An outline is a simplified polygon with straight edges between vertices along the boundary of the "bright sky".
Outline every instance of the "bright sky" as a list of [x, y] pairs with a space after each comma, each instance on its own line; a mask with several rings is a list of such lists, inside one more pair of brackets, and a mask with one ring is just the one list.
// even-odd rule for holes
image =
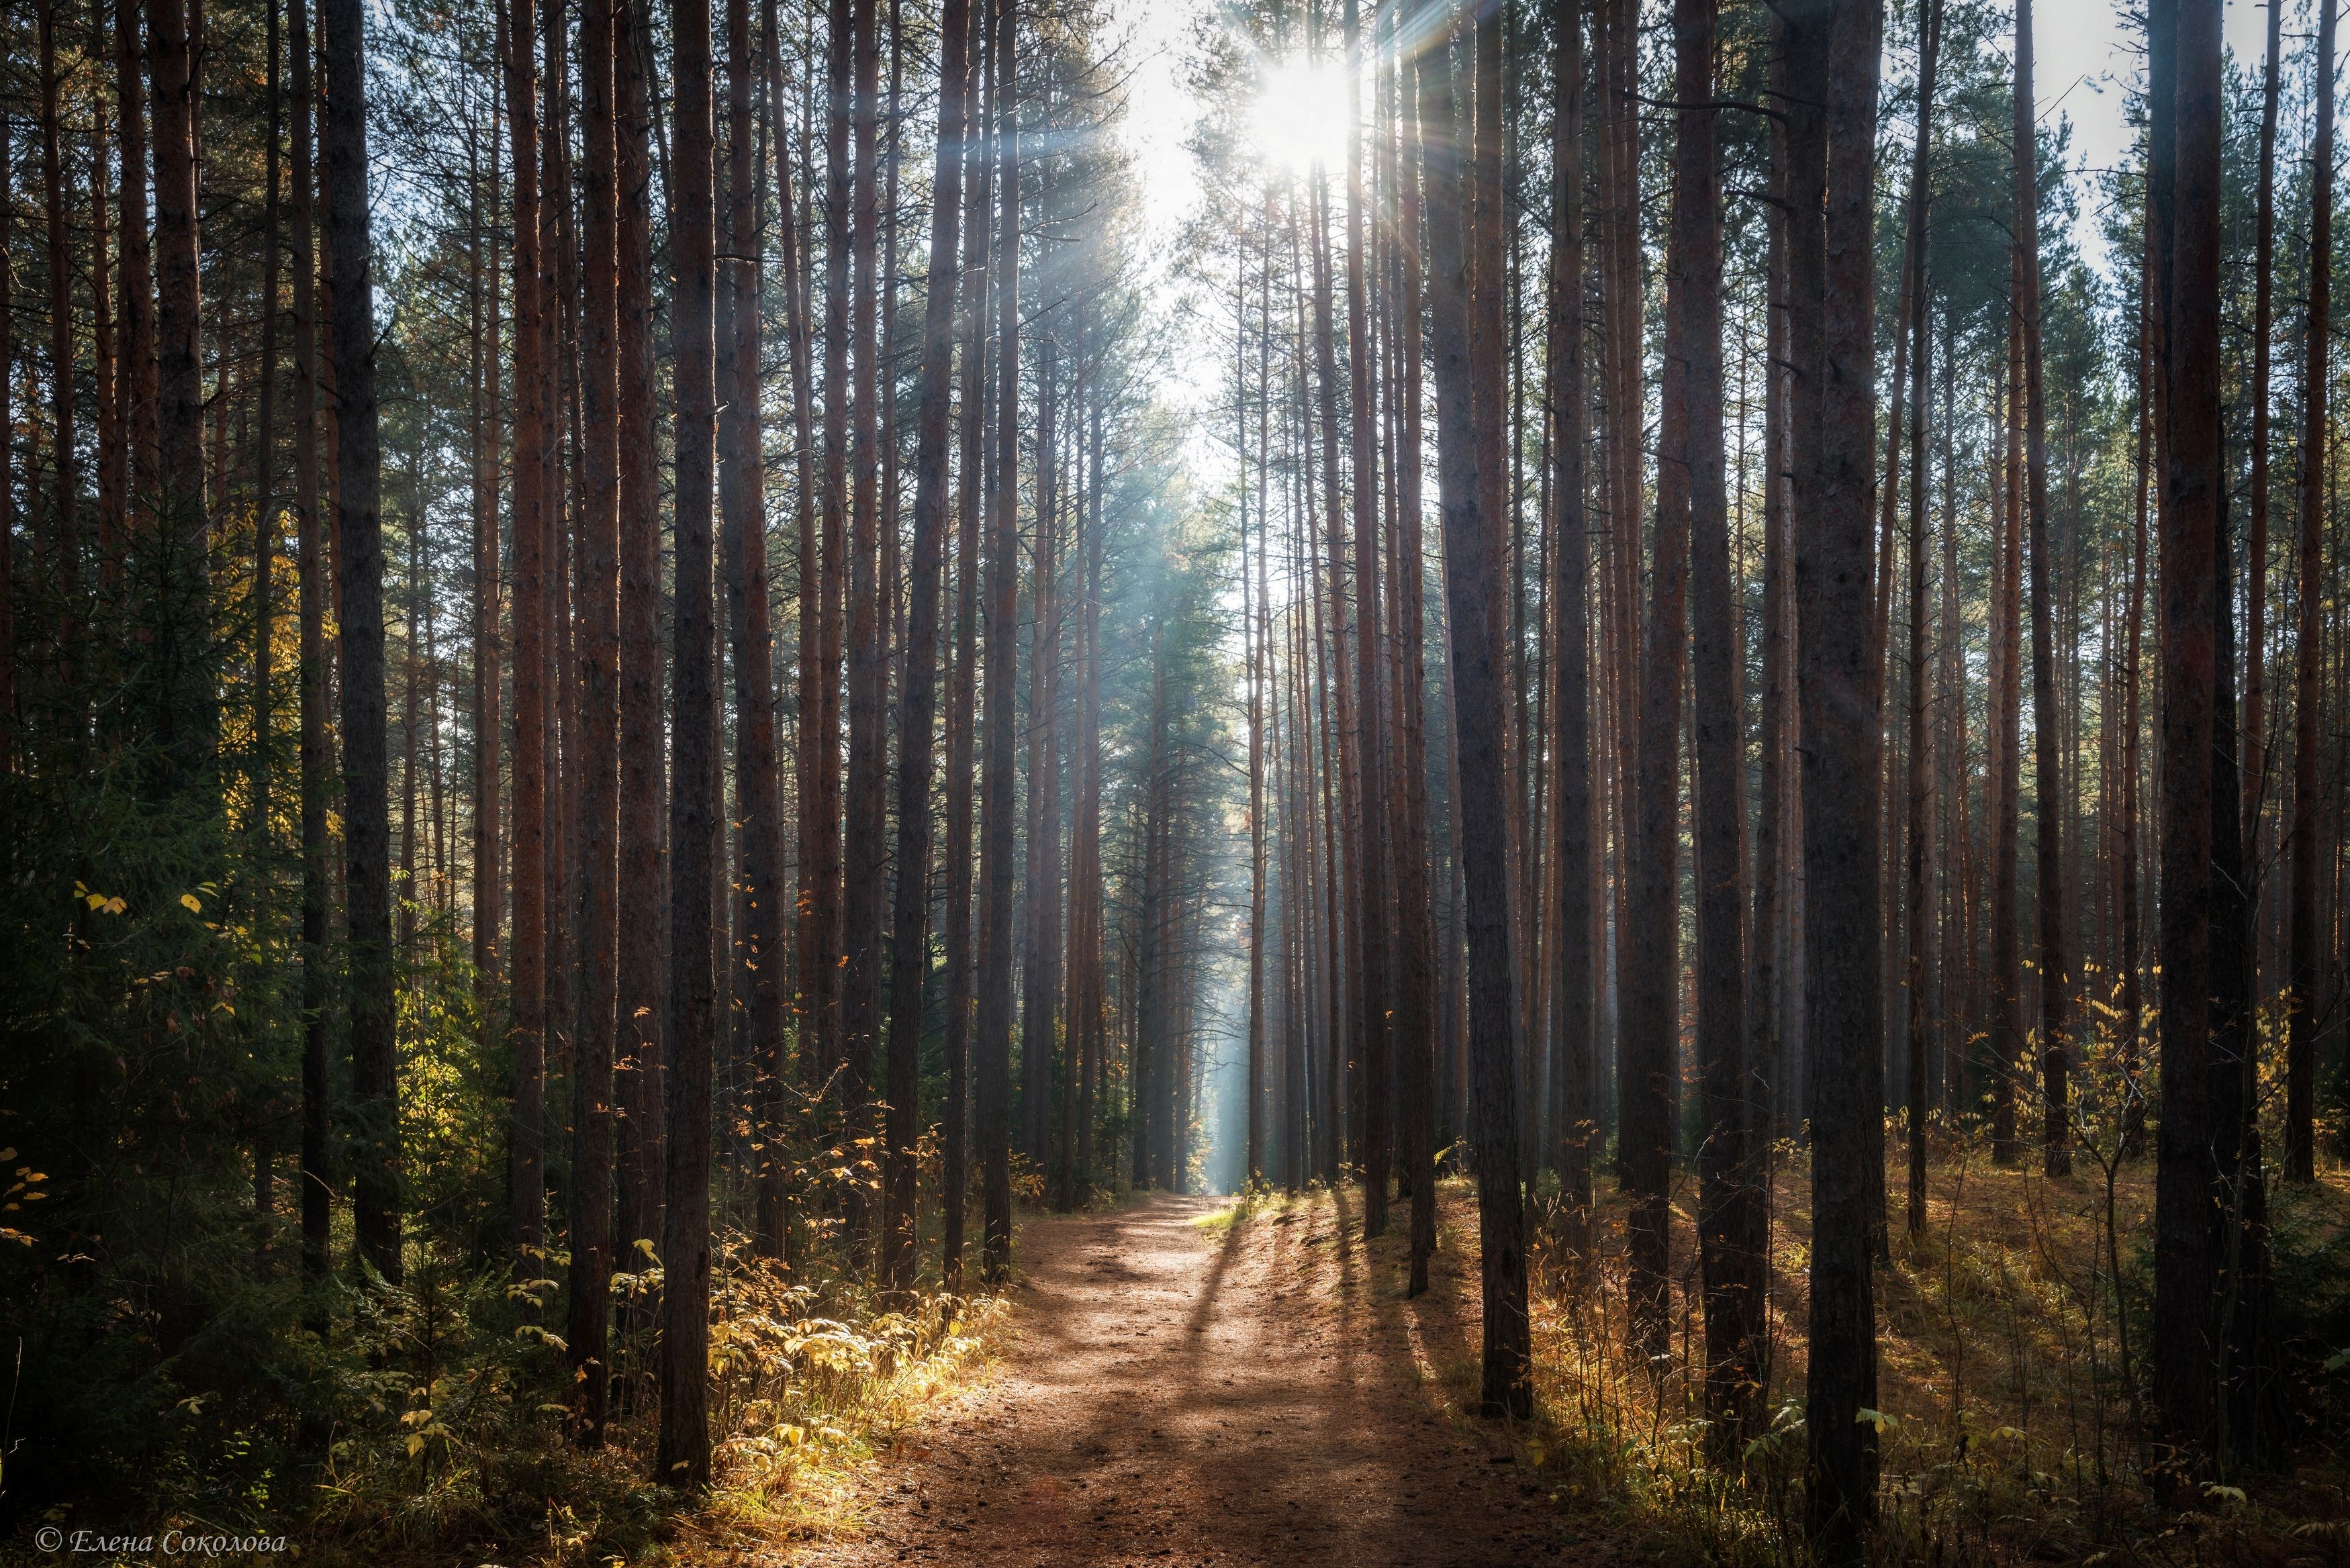
[[[2034, 8], [2037, 67], [2036, 108], [2043, 125], [2054, 125], [2060, 115], [2073, 125], [2072, 162], [2075, 170], [2105, 171], [2121, 165], [2134, 154], [2134, 136], [2126, 121], [2125, 89], [2142, 69], [2139, 35], [2125, 16], [2121, 0], [2037, 0]], [[2224, 0], [2224, 42], [2241, 64], [2255, 63], [2263, 57], [2268, 11], [2263, 0]], [[2085, 259], [2101, 269], [2106, 256], [2093, 200], [2084, 200], [2076, 241]], [[2284, 17], [2288, 31], [2297, 24], [2302, 5], [2292, 4]]]
[[[1181, 229], [1201, 199], [1199, 171], [1188, 144], [1199, 112], [1188, 88], [1189, 58], [1197, 22], [1210, 8], [1209, 0], [1132, 0], [1118, 6], [1119, 49], [1131, 73], [1125, 133], [1141, 177], [1146, 234], [1138, 249], [1140, 265], [1154, 275], [1147, 280], [1149, 294], [1170, 306], [1176, 292], [1172, 276]], [[1203, 333], [1179, 325], [1180, 336], [1174, 345], [1174, 373], [1163, 389], [1169, 400], [1184, 409], [1202, 409], [1214, 390], [1219, 360]], [[1213, 444], [1197, 434], [1191, 444], [1195, 478], [1208, 484], [1222, 462]]]
[[[1180, 231], [1200, 199], [1201, 184], [1188, 144], [1198, 113], [1187, 86], [1188, 58], [1198, 23], [1211, 10], [1211, 0], [1121, 0], [1116, 26], [1132, 73], [1126, 133], [1142, 174], [1147, 243], [1141, 247], [1146, 265], [1165, 273], [1172, 265]], [[2131, 157], [2133, 145], [2125, 109], [2125, 87], [2142, 67], [2137, 39], [2119, 0], [2038, 0], [2035, 9], [2039, 63], [2038, 110], [2044, 124], [2066, 117], [2073, 124], [2072, 159], [2074, 170], [2103, 171]], [[1167, 392], [1176, 402], [1194, 406], [1211, 394], [1221, 368], [1200, 334], [1186, 333]], [[2267, 12], [2263, 0], [2225, 0], [2225, 41], [2239, 61], [2256, 62], [2264, 47]], [[2085, 199], [2075, 241], [2094, 267], [2106, 260], [2095, 202]], [[1271, 97], [1267, 114], [1277, 119], [1284, 99], [1309, 96], [1293, 92]], [[2304, 24], [2303, 6], [2289, 0], [2288, 28]], [[1268, 134], [1283, 135], [1280, 126], [1267, 123]]]
[[[1146, 211], [1155, 241], [1170, 237], [1199, 197], [1197, 172], [1186, 143], [1197, 114], [1186, 85], [1186, 58], [1197, 19], [1209, 10], [1207, 0], [1142, 0], [1118, 6], [1121, 51], [1130, 61], [1129, 109], [1125, 133], [1144, 173]], [[1160, 254], [1164, 247], [1153, 244], [1150, 254]]]

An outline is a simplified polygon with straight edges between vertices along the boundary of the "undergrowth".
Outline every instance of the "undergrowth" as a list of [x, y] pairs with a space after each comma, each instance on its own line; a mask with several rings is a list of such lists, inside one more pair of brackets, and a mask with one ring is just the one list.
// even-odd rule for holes
[[[1949, 1130], [1934, 1148], [1927, 1230], [1913, 1241], [1896, 1226], [1877, 1275], [1881, 1478], [1877, 1559], [1889, 1563], [2153, 1563], [2341, 1568], [2350, 1561], [2350, 1468], [2343, 1449], [2350, 1373], [2329, 1347], [2350, 1340], [2350, 1182], [2332, 1172], [2312, 1189], [2280, 1189], [2272, 1200], [2279, 1323], [2294, 1462], [2181, 1486], [2164, 1472], [2146, 1423], [2153, 1403], [2146, 1361], [2151, 1299], [2149, 1161], [2120, 1167], [2110, 1197], [2118, 1245], [2108, 1247], [2106, 1178], [2091, 1160], [2072, 1179], [1993, 1166], [1972, 1138]], [[1713, 1457], [1703, 1397], [1703, 1326], [1690, 1177], [1674, 1188], [1672, 1352], [1653, 1366], [1627, 1351], [1621, 1197], [1604, 1180], [1595, 1231], [1607, 1240], [1579, 1282], [1536, 1241], [1533, 1315], [1537, 1414], [1512, 1438], [1555, 1501], [1627, 1525], [1659, 1561], [1768, 1568], [1802, 1563], [1808, 1186], [1792, 1149], [1775, 1160], [1769, 1340], [1757, 1426], [1728, 1463]], [[1473, 1199], [1465, 1183], [1451, 1195], [1443, 1245], [1474, 1255]], [[1898, 1153], [1887, 1172], [1897, 1201], [1905, 1175]]]
[[0, 1563], [55, 1562], [39, 1545], [38, 1526], [149, 1541], [147, 1550], [76, 1554], [76, 1563], [148, 1562], [169, 1530], [284, 1538], [306, 1563], [319, 1564], [473, 1562], [567, 1565], [677, 1560], [714, 1543], [819, 1531], [847, 1505], [849, 1479], [930, 1407], [984, 1369], [1003, 1301], [931, 1291], [887, 1307], [861, 1284], [798, 1284], [734, 1236], [720, 1250], [713, 1273], [711, 1408], [717, 1476], [711, 1493], [694, 1500], [651, 1482], [658, 1267], [615, 1280], [624, 1330], [614, 1340], [613, 1417], [604, 1448], [585, 1453], [566, 1440], [567, 1370], [561, 1340], [541, 1324], [556, 1314], [498, 1270], [467, 1273], [447, 1256], [413, 1249], [408, 1283], [339, 1293], [332, 1346], [287, 1323], [278, 1361], [299, 1392], [276, 1414], [215, 1420], [200, 1397], [182, 1400], [168, 1462], [123, 1487], [47, 1510], [0, 1553]]

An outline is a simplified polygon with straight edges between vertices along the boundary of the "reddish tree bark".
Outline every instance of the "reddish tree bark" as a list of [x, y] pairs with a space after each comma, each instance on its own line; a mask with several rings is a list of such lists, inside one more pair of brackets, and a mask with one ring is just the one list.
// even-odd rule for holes
[[[873, 1116], [872, 1060], [882, 1020], [882, 910], [889, 873], [886, 826], [888, 653], [879, 557], [880, 458], [878, 431], [878, 57], [876, 0], [852, 0], [854, 152], [849, 257], [854, 272], [849, 333], [856, 358], [848, 390], [851, 412], [848, 669], [848, 740], [843, 899], [844, 956], [842, 1096], [851, 1143], [845, 1216], [848, 1242], [859, 1254], [869, 1242], [878, 1209], [872, 1189], [879, 1173], [868, 1143]], [[828, 378], [827, 408], [841, 395]]]
[[1422, 157], [1415, 95], [1406, 96], [1398, 54], [1394, 17], [1383, 17], [1380, 80], [1390, 105], [1395, 131], [1383, 133], [1396, 205], [1389, 306], [1399, 451], [1410, 456], [1389, 470], [1395, 494], [1392, 614], [1395, 631], [1391, 795], [1398, 806], [1394, 863], [1397, 904], [1395, 1004], [1390, 1046], [1400, 1125], [1397, 1129], [1399, 1181], [1411, 1196], [1409, 1293], [1424, 1293], [1435, 1241], [1436, 1086], [1435, 1083], [1436, 964], [1429, 881], [1430, 841], [1425, 711], [1422, 450], [1422, 254], [1419, 246]]
[[941, 1273], [950, 1289], [959, 1289], [970, 1184], [971, 1061], [975, 959], [972, 927], [973, 856], [973, 756], [975, 739], [981, 533], [987, 387], [985, 376], [993, 151], [991, 114], [983, 97], [989, 90], [988, 40], [994, 18], [993, 0], [981, 17], [971, 52], [963, 156], [967, 164], [960, 305], [962, 344], [960, 387], [954, 671], [948, 716], [945, 866], [947, 883], [944, 929], [947, 966], [944, 1041], [947, 1075], [943, 1147]]
[[851, 224], [850, 125], [853, 75], [851, 0], [829, 5], [827, 45], [825, 244], [821, 481], [817, 492], [819, 526], [813, 711], [803, 710], [801, 744], [812, 753], [811, 789], [803, 803], [802, 893], [808, 922], [809, 951], [801, 970], [805, 1008], [814, 1021], [814, 1050], [802, 1046], [803, 1075], [819, 1096], [820, 1136], [831, 1136], [839, 1102], [835, 1075], [842, 1066], [844, 981], [841, 693], [847, 586], [849, 384], [849, 313]]
[[712, 1480], [707, 1377], [711, 1273], [710, 1179], [714, 1034], [712, 795], [717, 699], [713, 678], [712, 493], [715, 453], [713, 114], [709, 0], [672, 0], [671, 17], [676, 91], [671, 184], [676, 286], [672, 302], [676, 359], [673, 676], [671, 735], [670, 1060], [666, 1151], [667, 1196], [660, 1253], [664, 1268], [660, 1384], [660, 1421], [654, 1475], [663, 1483], [699, 1492]]
[[2040, 1053], [2043, 1085], [2044, 1169], [2052, 1177], [2070, 1173], [2069, 1002], [2072, 974], [2065, 916], [2063, 841], [2071, 808], [2064, 796], [2051, 603], [2054, 566], [2048, 545], [2046, 423], [2043, 376], [2038, 206], [2033, 84], [2032, 0], [2016, 0], [2015, 170], [2021, 315], [2023, 337], [2034, 726], [2036, 905]]
[[[1482, 247], [1483, 265], [1497, 263], [1498, 229], [1463, 222], [1463, 128], [1456, 84], [1472, 75], [1471, 59], [1450, 60], [1440, 44], [1416, 60], [1419, 114], [1430, 169], [1428, 197], [1433, 343], [1438, 384], [1439, 466], [1453, 703], [1458, 740], [1460, 784], [1454, 802], [1467, 890], [1471, 1049], [1474, 1070], [1483, 1342], [1481, 1398], [1486, 1414], [1523, 1418], [1531, 1409], [1530, 1332], [1512, 1036], [1514, 1018], [1503, 748], [1504, 692], [1495, 630], [1503, 607], [1498, 543], [1503, 520], [1482, 506], [1473, 400], [1497, 367], [1472, 362], [1468, 274], [1472, 246]], [[1490, 15], [1458, 52], [1499, 47], [1498, 26]], [[1490, 188], [1479, 193], [1480, 206], [1497, 206], [1500, 192]]]
[[[666, 885], [662, 824], [664, 717], [660, 696], [660, 528], [654, 404], [650, 398], [622, 397], [618, 416], [620, 680], [619, 695], [619, 866], [622, 883], [657, 916]], [[616, 1254], [628, 1257], [631, 1271], [648, 1267], [664, 1226], [668, 991], [660, 943], [653, 939], [619, 943], [616, 1010]], [[652, 386], [650, 234], [651, 115], [646, 69], [650, 20], [643, 0], [616, 0], [614, 67], [617, 213], [616, 374], [620, 389]]]
[[1553, 701], [1555, 768], [1548, 834], [1556, 862], [1552, 918], [1550, 1040], [1556, 1113], [1554, 1133], [1561, 1188], [1559, 1242], [1574, 1269], [1589, 1267], [1595, 1120], [1592, 1092], [1595, 966], [1592, 816], [1593, 756], [1589, 606], [1591, 557], [1584, 464], [1588, 435], [1584, 358], [1585, 298], [1583, 120], [1584, 43], [1579, 3], [1562, 7], [1555, 63], [1553, 232], [1549, 306], [1550, 419], [1553, 430], [1550, 630], [1556, 672]]
[[1365, 1113], [1362, 1153], [1366, 1236], [1385, 1231], [1392, 1149], [1393, 1040], [1389, 1025], [1392, 1013], [1389, 830], [1398, 806], [1388, 777], [1385, 669], [1378, 550], [1378, 469], [1364, 250], [1366, 239], [1360, 129], [1360, 32], [1357, 0], [1346, 0], [1344, 10], [1345, 69], [1348, 87], [1345, 289], [1347, 300], [1356, 606], [1357, 751], [1360, 771], [1361, 1054]]
[[575, 1038], [568, 1237], [571, 1257], [566, 1335], [573, 1374], [574, 1437], [585, 1448], [601, 1445], [608, 1390], [609, 1278], [614, 1267], [612, 1187], [615, 1059], [634, 1024], [617, 1016], [619, 905], [618, 892], [619, 666], [619, 555], [618, 198], [615, 122], [615, 0], [584, 0], [582, 28], [580, 115], [585, 160], [579, 379], [580, 559], [577, 562], [582, 754], [577, 868], [583, 913], [578, 1020]]
[[919, 1068], [923, 986], [930, 966], [928, 921], [939, 619], [948, 505], [950, 421], [957, 299], [955, 284], [968, 104], [970, 0], [948, 0], [941, 23], [939, 78], [941, 101], [917, 422], [912, 571], [908, 607], [905, 681], [899, 732], [898, 878], [893, 919], [880, 1273], [884, 1289], [902, 1293], [912, 1289], [915, 1265]]
[[1018, 493], [1020, 154], [1016, 105], [1016, 5], [997, 0], [992, 49], [997, 167], [995, 192], [1001, 206], [994, 230], [993, 286], [998, 315], [994, 464], [988, 480], [989, 536], [985, 600], [987, 723], [982, 783], [981, 895], [975, 1075], [984, 1191], [983, 1273], [991, 1284], [1001, 1281], [1009, 1266], [1012, 1236], [1009, 1168], [1014, 857], [1014, 746], [1019, 722], [1014, 689]]
[[545, 405], [546, 306], [539, 171], [536, 19], [531, 0], [507, 5], [506, 97], [513, 150], [515, 443], [513, 462], [514, 811], [512, 854], [513, 924], [510, 1005], [515, 1081], [509, 1181], [513, 1240], [523, 1279], [542, 1273], [544, 1167], [543, 1122], [547, 993], [548, 723], [547, 534], [545, 487], [548, 412]]
[[1936, 0], [1923, 22], [1918, 81], [1918, 122], [1912, 160], [1908, 221], [1908, 292], [1913, 301], [1909, 372], [1910, 512], [1908, 535], [1908, 773], [1906, 830], [1908, 1143], [1906, 1231], [1914, 1244], [1926, 1224], [1929, 1015], [1928, 1004], [1928, 956], [1931, 928], [1929, 904], [1929, 762], [1927, 732], [1928, 587], [1927, 575], [1926, 411], [1930, 380], [1928, 281], [1929, 164], [1943, 8]]

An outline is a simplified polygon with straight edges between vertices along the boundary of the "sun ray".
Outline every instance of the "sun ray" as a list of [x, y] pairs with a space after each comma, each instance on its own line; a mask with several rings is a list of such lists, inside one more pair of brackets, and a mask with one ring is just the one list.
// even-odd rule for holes
[[1344, 72], [1306, 57], [1267, 62], [1260, 92], [1251, 113], [1251, 131], [1259, 158], [1268, 164], [1295, 175], [1340, 164], [1346, 151], [1348, 106]]

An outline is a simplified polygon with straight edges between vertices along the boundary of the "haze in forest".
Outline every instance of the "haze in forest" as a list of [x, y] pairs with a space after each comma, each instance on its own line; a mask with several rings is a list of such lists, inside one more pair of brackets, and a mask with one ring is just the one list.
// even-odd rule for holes
[[2336, 223], [2337, 0], [27, 0], [0, 10], [0, 1568], [52, 1562], [1210, 1563], [2331, 1564], [2350, 1546], [2350, 652]]

